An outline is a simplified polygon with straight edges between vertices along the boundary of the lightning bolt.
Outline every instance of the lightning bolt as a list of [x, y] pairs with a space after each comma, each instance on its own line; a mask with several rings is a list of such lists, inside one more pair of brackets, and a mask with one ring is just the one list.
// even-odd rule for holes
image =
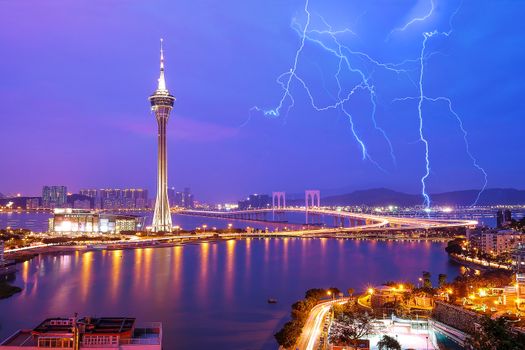
[[[464, 127], [463, 120], [453, 108], [451, 99], [443, 96], [437, 97], [429, 97], [424, 94], [423, 83], [425, 66], [424, 61], [427, 41], [434, 36], [439, 35], [443, 35], [449, 37], [453, 31], [452, 21], [459, 11], [462, 5], [462, 1], [449, 18], [449, 30], [445, 32], [432, 31], [423, 33], [423, 40], [420, 55], [420, 71], [418, 84], [419, 86], [419, 97], [408, 97], [395, 99], [394, 101], [399, 101], [411, 99], [417, 99], [418, 103], [419, 135], [419, 140], [424, 144], [425, 154], [425, 174], [421, 177], [422, 193], [424, 201], [425, 209], [430, 209], [430, 198], [426, 190], [426, 181], [430, 175], [429, 143], [424, 134], [423, 126], [423, 101], [437, 102], [441, 101], [446, 102], [450, 113], [454, 116], [463, 135], [463, 139], [465, 146], [466, 153], [471, 160], [474, 167], [482, 173], [484, 179], [483, 184], [474, 201], [471, 206], [475, 206], [478, 202], [482, 193], [486, 189], [488, 182], [488, 175], [484, 168], [480, 166], [477, 159], [470, 150], [470, 144], [468, 140], [468, 133]], [[432, 11], [424, 17], [428, 18]], [[409, 24], [414, 22], [413, 19]], [[432, 9], [433, 11], [433, 2]]]
[[[266, 110], [262, 110], [257, 107], [252, 108], [263, 112], [265, 116], [276, 117], [280, 116], [280, 112], [287, 97], [291, 100], [291, 104], [288, 108], [288, 111], [294, 105], [295, 101], [290, 91], [290, 85], [293, 78], [298, 76], [296, 74], [299, 58], [305, 45], [306, 37], [306, 33], [308, 29], [310, 23], [311, 15], [308, 8], [309, 6], [309, 0], [305, 1], [304, 11], [306, 14], [306, 21], [301, 38], [300, 45], [296, 52], [293, 65], [289, 72], [284, 73], [277, 78], [277, 82], [282, 88], [284, 92], [278, 104], [274, 109]], [[285, 83], [280, 80], [283, 78], [287, 76]]]
[[[310, 2], [306, 0], [304, 9], [307, 19], [304, 27], [294, 19], [291, 26], [297, 33], [301, 39], [299, 47], [296, 52], [292, 67], [289, 71], [282, 74], [277, 78], [277, 83], [281, 86], [283, 93], [276, 107], [269, 109], [265, 109], [255, 106], [250, 110], [262, 112], [266, 117], [276, 117], [280, 116], [287, 100], [290, 101], [285, 116], [294, 105], [295, 101], [290, 89], [292, 80], [296, 80], [301, 85], [308, 97], [310, 104], [315, 111], [320, 112], [333, 109], [341, 112], [349, 122], [350, 130], [361, 151], [362, 160], [368, 160], [382, 171], [387, 172], [371, 156], [368, 151], [365, 142], [358, 132], [352, 114], [346, 109], [346, 104], [357, 91], [363, 91], [368, 94], [371, 107], [371, 120], [375, 129], [385, 140], [389, 148], [390, 156], [394, 165], [397, 163], [392, 143], [384, 129], [378, 125], [376, 116], [377, 108], [375, 87], [370, 81], [370, 77], [361, 69], [355, 68], [351, 62], [351, 56], [356, 56], [367, 61], [374, 66], [396, 73], [407, 73], [407, 70], [400, 67], [415, 60], [409, 60], [399, 63], [382, 63], [363, 52], [353, 50], [339, 41], [338, 36], [345, 35], [357, 35], [350, 29], [334, 30], [323, 17], [319, 16], [325, 27], [324, 29], [310, 29], [312, 15], [308, 7]], [[334, 76], [337, 86], [337, 96], [329, 95], [335, 99], [334, 103], [322, 106], [317, 102], [308, 85], [303, 78], [298, 75], [297, 69], [301, 53], [307, 41], [318, 46], [338, 59], [337, 71]], [[341, 79], [343, 69], [357, 75], [360, 81], [345, 94]], [[328, 43], [321, 39], [328, 38]]]
[[423, 22], [425, 21], [432, 16], [435, 8], [434, 0], [430, 0], [430, 8], [428, 12], [424, 15], [420, 17], [415, 17], [406, 23], [401, 27], [395, 28], [391, 31], [390, 32], [384, 41], [388, 41], [393, 34], [397, 32], [402, 32], [415, 23], [419, 22]]
[[421, 179], [422, 191], [422, 195], [424, 199], [424, 204], [426, 209], [430, 209], [430, 197], [426, 191], [426, 181], [430, 175], [429, 143], [424, 134], [423, 129], [423, 117], [422, 108], [424, 97], [423, 83], [424, 73], [424, 58], [426, 47], [427, 40], [435, 34], [435, 32], [428, 32], [423, 34], [424, 37], [420, 57], [420, 64], [419, 87], [419, 94], [420, 92], [418, 103], [419, 131], [420, 141], [424, 144], [425, 154], [425, 173]]

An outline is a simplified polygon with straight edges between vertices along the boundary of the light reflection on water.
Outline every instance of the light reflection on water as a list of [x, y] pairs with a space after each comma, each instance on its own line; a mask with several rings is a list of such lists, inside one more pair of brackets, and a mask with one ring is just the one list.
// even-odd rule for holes
[[[365, 241], [333, 239], [263, 239], [253, 238], [248, 240], [233, 240], [184, 245], [164, 248], [147, 248], [131, 250], [76, 252], [60, 256], [43, 256], [19, 265], [16, 284], [25, 288], [23, 292], [9, 299], [0, 300], [0, 338], [5, 338], [17, 329], [34, 326], [47, 316], [71, 316], [75, 311], [85, 315], [127, 316], [136, 317], [141, 321], [162, 321], [164, 326], [164, 348], [195, 349], [276, 349], [272, 334], [287, 320], [291, 304], [301, 298], [308, 288], [337, 286], [342, 290], [352, 287], [358, 291], [365, 289], [367, 285], [402, 278], [415, 282], [423, 270], [430, 271], [436, 279], [439, 273], [446, 273], [451, 279], [460, 269], [449, 262], [442, 243]], [[278, 298], [278, 304], [267, 304], [267, 298]]]

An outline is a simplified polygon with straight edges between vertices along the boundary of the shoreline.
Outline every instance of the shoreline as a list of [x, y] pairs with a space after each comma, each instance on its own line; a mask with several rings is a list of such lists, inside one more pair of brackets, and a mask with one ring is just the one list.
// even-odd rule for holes
[[483, 263], [483, 261], [454, 254], [449, 254], [449, 259], [463, 266], [480, 270], [503, 270], [507, 271], [512, 269], [510, 266], [504, 265], [488, 262]]
[[[278, 235], [266, 234], [242, 234], [235, 236], [218, 237], [208, 236], [204, 237], [178, 238], [175, 235], [172, 239], [177, 241], [160, 242], [158, 241], [148, 242], [132, 241], [128, 243], [120, 243], [112, 244], [111, 241], [102, 243], [91, 243], [71, 245], [58, 245], [43, 247], [11, 253], [6, 252], [6, 258], [15, 261], [17, 265], [40, 255], [60, 255], [79, 251], [84, 252], [106, 250], [130, 250], [146, 248], [162, 248], [192, 244], [198, 244], [208, 242], [216, 243], [214, 242], [226, 241], [234, 239], [238, 240], [253, 239], [268, 239], [272, 238], [281, 239], [295, 238], [302, 239], [346, 239], [366, 241], [391, 241], [396, 242], [445, 243], [451, 239], [451, 237], [418, 237], [418, 238], [387, 236], [374, 236], [366, 235], [360, 236], [352, 235], [317, 235], [299, 236], [291, 235], [287, 236], [284, 232]], [[89, 246], [99, 245], [99, 247], [91, 247]], [[166, 240], [171, 239], [167, 236]], [[463, 261], [457, 261], [459, 264]]]

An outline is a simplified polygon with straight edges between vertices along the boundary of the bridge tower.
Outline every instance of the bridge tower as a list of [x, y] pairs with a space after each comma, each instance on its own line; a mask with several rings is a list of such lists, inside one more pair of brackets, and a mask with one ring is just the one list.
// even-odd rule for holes
[[277, 212], [277, 220], [281, 222], [284, 217], [284, 212], [283, 210], [286, 206], [286, 196], [285, 192], [272, 192], [272, 213], [273, 219], [271, 220], [275, 221], [276, 219], [276, 215], [275, 215]]
[[305, 193], [305, 206], [306, 220], [306, 224], [309, 224], [309, 209], [312, 208], [320, 208], [320, 191], [318, 190], [306, 190]]

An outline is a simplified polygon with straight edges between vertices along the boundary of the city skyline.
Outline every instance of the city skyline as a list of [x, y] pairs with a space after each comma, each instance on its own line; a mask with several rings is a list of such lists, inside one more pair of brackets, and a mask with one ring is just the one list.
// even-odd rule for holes
[[[64, 184], [75, 191], [81, 188], [139, 187], [154, 191], [155, 131], [142, 98], [150, 92], [158, 37], [169, 38], [169, 78], [179, 102], [168, 131], [173, 137], [167, 148], [185, 150], [169, 156], [169, 173], [179, 170], [169, 187], [192, 187], [197, 197], [206, 201], [235, 200], [250, 194], [283, 190], [292, 193], [308, 188], [351, 190], [383, 187], [418, 194], [424, 167], [423, 149], [417, 141], [417, 106], [413, 103], [393, 103], [392, 98], [417, 95], [417, 89], [396, 82], [392, 75], [373, 68], [378, 100], [377, 123], [389, 134], [398, 165], [392, 163], [387, 145], [380, 135], [369, 128], [369, 112], [362, 96], [349, 104], [372, 156], [385, 171], [361, 157], [360, 150], [350, 132], [348, 122], [340, 113], [313, 111], [301, 87], [294, 86], [295, 105], [286, 117], [270, 118], [250, 110], [254, 105], [272, 109], [282, 93], [274, 79], [289, 69], [301, 39], [295, 30], [305, 23], [303, 1], [277, 5], [254, 4], [247, 6], [234, 1], [224, 3], [224, 16], [210, 8], [212, 20], [208, 21], [197, 9], [208, 4], [200, 1], [193, 10], [184, 4], [153, 6], [135, 3], [119, 4], [110, 9], [81, 2], [63, 5], [79, 22], [52, 10], [60, 1], [48, 6], [37, 4], [31, 9], [12, 3], [3, 4], [2, 23], [13, 30], [3, 31], [0, 37], [6, 48], [0, 91], [1, 135], [10, 148], [4, 150], [4, 167], [19, 170], [19, 176], [2, 176], [0, 192], [38, 194], [44, 184]], [[451, 97], [467, 131], [472, 152], [489, 175], [489, 187], [520, 187], [524, 166], [515, 161], [523, 144], [518, 128], [506, 127], [519, 122], [523, 104], [519, 98], [521, 65], [511, 65], [524, 57], [515, 21], [506, 20], [524, 5], [510, 2], [503, 6], [489, 4], [447, 4], [436, 2], [436, 12], [428, 19], [387, 36], [411, 17], [428, 13], [428, 0], [396, 7], [382, 21], [374, 21], [385, 14], [380, 2], [367, 5], [339, 4], [346, 16], [332, 12], [336, 6], [310, 2], [313, 29], [322, 27], [318, 14], [338, 29], [349, 28], [358, 35], [342, 36], [346, 44], [367, 52], [383, 62], [399, 62], [407, 58], [416, 60], [422, 46], [421, 32], [434, 29], [448, 30], [453, 13], [453, 32], [449, 37], [429, 42], [426, 87]], [[457, 123], [443, 105], [426, 109], [431, 165], [428, 192], [481, 188], [484, 180], [468, 158]], [[328, 99], [333, 92], [333, 59], [308, 42], [300, 69], [312, 86], [325, 84], [329, 94], [315, 89], [315, 98]], [[96, 29], [88, 25], [103, 9], [105, 14]], [[27, 109], [16, 108], [22, 100], [32, 100]], [[185, 30], [192, 22], [201, 23], [194, 31]], [[221, 38], [214, 38], [213, 31], [221, 30]], [[136, 20], [142, 31], [132, 30]], [[23, 11], [25, 16], [5, 16]], [[120, 17], [119, 28], [113, 19]], [[249, 33], [237, 30], [249, 27]], [[59, 173], [55, 169], [67, 164]], [[50, 16], [39, 16], [47, 10]], [[491, 13], [489, 20], [483, 13]]]

